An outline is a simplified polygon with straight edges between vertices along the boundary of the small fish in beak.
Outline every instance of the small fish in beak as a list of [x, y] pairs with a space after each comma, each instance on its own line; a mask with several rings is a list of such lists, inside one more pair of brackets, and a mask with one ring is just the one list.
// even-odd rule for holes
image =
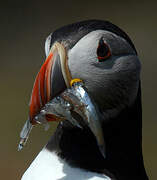
[[[29, 135], [32, 128], [35, 124], [44, 124], [46, 131], [49, 127], [48, 122], [51, 121], [61, 121], [68, 120], [75, 126], [82, 129], [84, 125], [89, 127], [96, 139], [100, 151], [105, 159], [105, 145], [104, 141], [102, 128], [101, 123], [101, 116], [99, 111], [96, 105], [92, 99], [89, 95], [88, 92], [83, 83], [80, 79], [72, 79], [70, 73], [68, 69], [67, 64], [66, 52], [62, 45], [57, 42], [52, 48], [47, 59], [44, 64], [41, 68], [37, 76], [32, 93], [30, 104], [30, 113], [29, 118], [26, 122], [22, 130], [20, 135], [21, 139], [17, 150], [21, 150], [26, 143]], [[58, 90], [57, 86], [54, 88], [55, 83], [61, 85]], [[81, 117], [81, 121], [77, 119], [76, 114]], [[62, 78], [58, 79], [58, 76]], [[56, 83], [56, 77], [58, 81]]]

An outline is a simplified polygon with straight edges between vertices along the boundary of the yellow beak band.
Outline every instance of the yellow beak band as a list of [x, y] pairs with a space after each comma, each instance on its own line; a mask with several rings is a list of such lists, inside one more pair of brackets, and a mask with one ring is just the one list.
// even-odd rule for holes
[[77, 79], [72, 79], [70, 82], [70, 86], [72, 87], [74, 83], [81, 82], [83, 81], [80, 79], [75, 78]]

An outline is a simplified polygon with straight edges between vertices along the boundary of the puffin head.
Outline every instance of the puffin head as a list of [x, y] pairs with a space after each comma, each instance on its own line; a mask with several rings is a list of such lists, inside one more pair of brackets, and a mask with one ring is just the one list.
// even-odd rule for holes
[[[36, 78], [34, 85], [30, 102], [30, 108], [29, 119], [32, 124], [37, 124], [35, 117], [50, 100], [59, 95], [66, 89], [71, 87], [70, 80], [77, 79], [81, 79], [89, 94], [97, 106], [102, 116], [101, 121], [104, 139], [106, 146], [105, 158], [103, 157], [98, 148], [94, 137], [89, 128], [84, 127], [81, 129], [73, 125], [67, 120], [60, 123], [55, 133], [46, 146], [49, 150], [58, 152], [59, 156], [67, 160], [71, 164], [95, 171], [102, 171], [106, 169], [114, 174], [121, 175], [123, 170], [128, 174], [130, 167], [134, 172], [140, 167], [140, 171], [144, 172], [142, 155], [141, 120], [140, 74], [141, 66], [136, 50], [132, 42], [126, 33], [119, 28], [108, 21], [94, 20], [89, 20], [68, 25], [61, 28], [50, 34], [46, 40], [45, 47], [46, 59], [39, 72]], [[46, 117], [47, 121], [58, 121], [57, 117], [51, 115]], [[80, 156], [84, 157], [81, 160]]]
[[[82, 80], [89, 93], [96, 103], [101, 111], [106, 117], [107, 119], [112, 116], [116, 116], [120, 111], [126, 107], [131, 106], [134, 102], [137, 96], [137, 92], [139, 87], [140, 76], [140, 72], [141, 66], [135, 48], [133, 44], [127, 35], [120, 29], [116, 26], [106, 21], [90, 20], [69, 25], [59, 29], [49, 35], [45, 43], [45, 50], [46, 56], [49, 56], [51, 49], [57, 42], [64, 48], [65, 52], [67, 69], [69, 70], [68, 78], [70, 75], [72, 79], [78, 78]], [[56, 90], [60, 92], [64, 90], [64, 88], [69, 87], [68, 83], [64, 83], [60, 77], [61, 81], [62, 82], [58, 82], [59, 73], [53, 73], [55, 78], [53, 78], [52, 87], [54, 84], [58, 84]], [[51, 92], [54, 90], [50, 90]], [[67, 70], [64, 71], [68, 72]]]

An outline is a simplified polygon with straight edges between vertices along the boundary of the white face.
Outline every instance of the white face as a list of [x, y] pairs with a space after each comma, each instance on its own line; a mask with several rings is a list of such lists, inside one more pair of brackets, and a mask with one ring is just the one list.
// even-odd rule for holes
[[[97, 30], [89, 33], [82, 38], [67, 52], [68, 56], [68, 63], [69, 69], [73, 78], [78, 78], [84, 81], [86, 87], [91, 95], [102, 110], [103, 111], [108, 111], [114, 114], [113, 111], [118, 112], [125, 107], [133, 103], [136, 97], [139, 83], [140, 79], [140, 73], [141, 65], [139, 60], [134, 50], [126, 40], [119, 36], [115, 34], [108, 31], [101, 30]], [[101, 38], [103, 38], [104, 43], [107, 44], [111, 54], [109, 57], [101, 62], [99, 62], [98, 58], [97, 51]], [[51, 37], [51, 33], [46, 40], [45, 45], [45, 51], [47, 57], [50, 49]], [[66, 48], [66, 42], [62, 41], [62, 43]]]
[[[140, 68], [141, 68], [139, 60], [133, 48], [129, 44], [126, 40], [110, 32], [101, 30], [97, 30], [90, 33], [85, 36], [77, 42], [73, 48], [68, 51], [68, 62], [69, 68], [73, 78], [79, 78], [83, 80], [87, 88], [89, 93], [93, 96], [95, 100], [103, 110], [120, 109], [131, 104], [136, 97], [138, 88], [138, 84], [140, 79]], [[104, 62], [99, 62], [97, 56], [97, 50], [99, 43], [99, 39], [103, 37], [104, 42], [108, 45], [111, 53], [111, 56], [103, 61]]]

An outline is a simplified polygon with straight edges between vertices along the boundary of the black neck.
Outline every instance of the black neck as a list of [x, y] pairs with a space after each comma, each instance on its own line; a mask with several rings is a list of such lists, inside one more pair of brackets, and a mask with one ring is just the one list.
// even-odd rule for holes
[[72, 166], [78, 167], [92, 171], [99, 172], [106, 174], [110, 176], [110, 178], [113, 174], [115, 178], [119, 180], [134, 180], [138, 179], [143, 180], [148, 180], [144, 167], [143, 161], [142, 150], [142, 121], [141, 98], [141, 92], [139, 87], [138, 94], [134, 104], [124, 110], [115, 118], [110, 120], [106, 123], [103, 124], [104, 137], [106, 145], [106, 159], [103, 158], [99, 150], [95, 139], [93, 135], [89, 129], [80, 129], [71, 125], [67, 120], [63, 124], [59, 125], [54, 135], [49, 142], [46, 147], [52, 151], [56, 151], [60, 157], [64, 159]]

